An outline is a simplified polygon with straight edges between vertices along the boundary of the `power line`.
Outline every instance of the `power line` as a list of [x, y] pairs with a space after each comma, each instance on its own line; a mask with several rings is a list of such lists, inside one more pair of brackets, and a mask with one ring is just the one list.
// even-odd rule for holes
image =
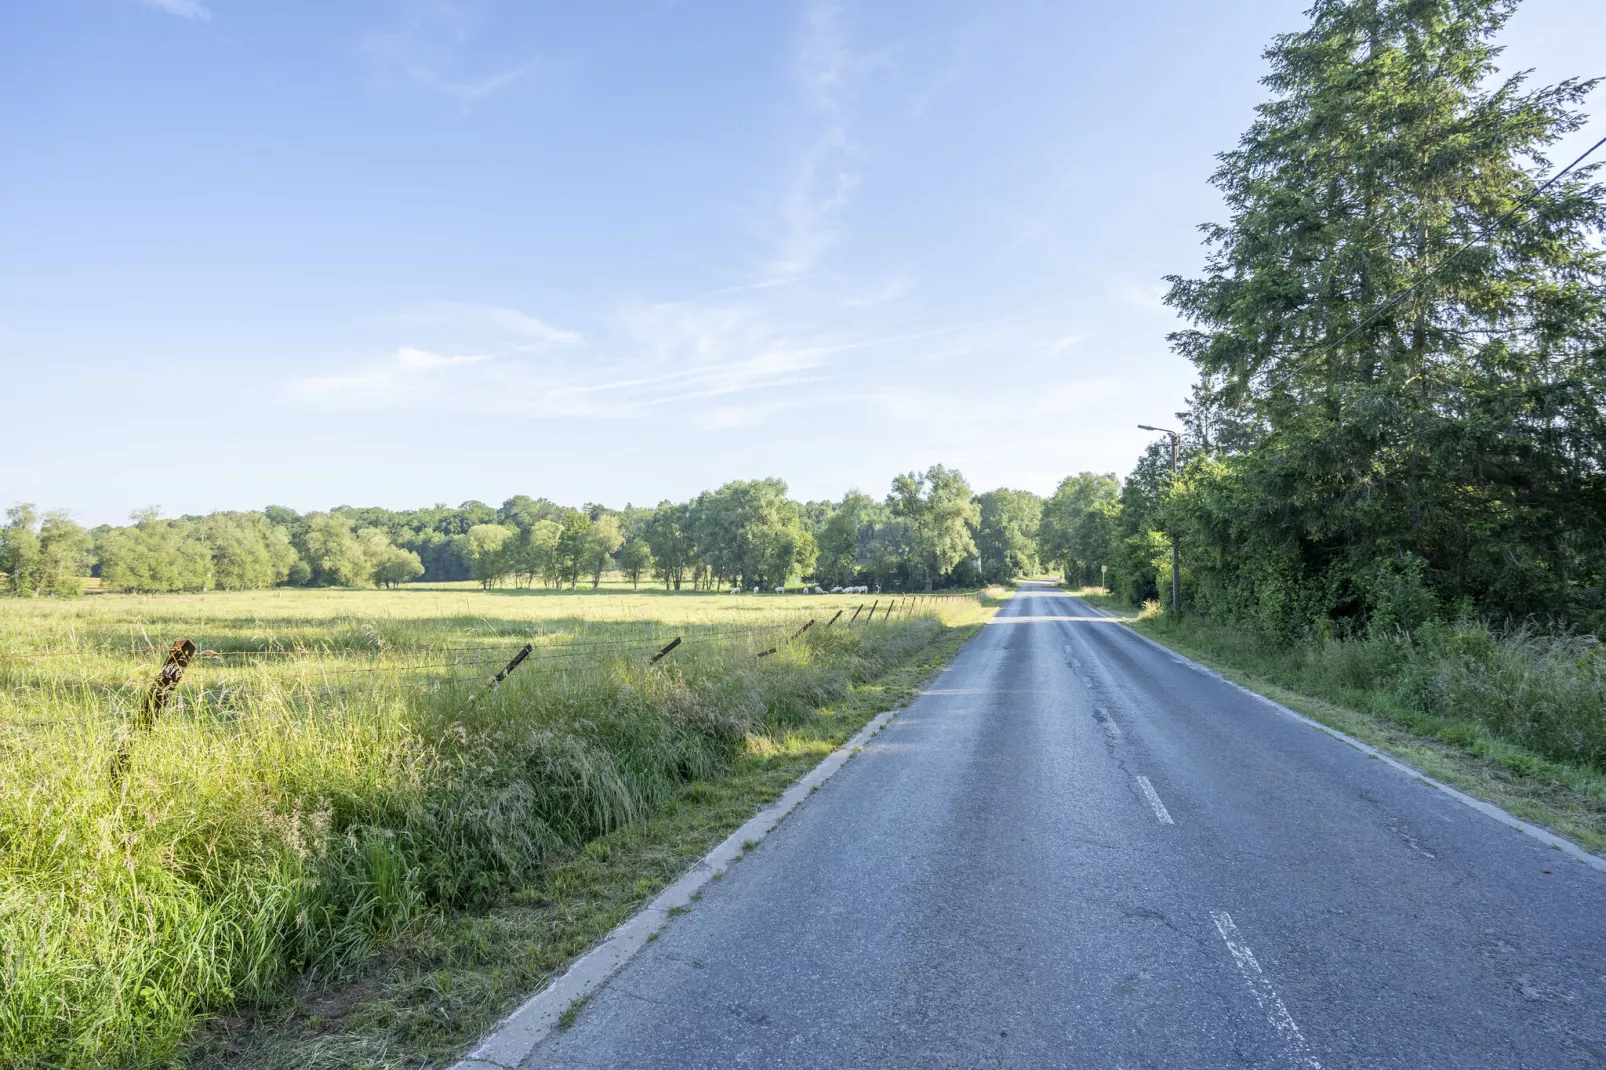
[[1305, 361], [1275, 374], [1268, 381], [1268, 386], [1275, 385], [1281, 379], [1294, 374], [1331, 353], [1387, 311], [1401, 303], [1472, 247], [1480, 243], [1494, 231], [1551, 186], [1575, 168], [1606, 143], [1606, 136], [1602, 138], [1542, 184], [1534, 188], [1484, 231], [1455, 250], [1410, 286], [1377, 308], [1337, 340], [1324, 346]]

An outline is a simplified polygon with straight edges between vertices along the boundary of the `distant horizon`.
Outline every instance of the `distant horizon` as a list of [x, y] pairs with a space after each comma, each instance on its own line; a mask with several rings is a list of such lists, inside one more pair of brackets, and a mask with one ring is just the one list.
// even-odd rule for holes
[[[879, 502], [886, 498], [887, 492], [861, 486], [844, 487], [835, 494], [808, 496], [798, 494], [788, 479], [773, 474], [767, 475], [741, 476], [721, 481], [692, 494], [676, 498], [661, 497], [648, 501], [609, 502], [595, 497], [571, 501], [521, 490], [491, 498], [467, 497], [448, 502], [436, 501], [423, 504], [392, 505], [372, 502], [343, 501], [333, 505], [302, 507], [281, 500], [241, 505], [226, 505], [204, 510], [174, 511], [154, 502], [134, 507], [130, 512], [157, 507], [163, 520], [204, 516], [216, 512], [261, 512], [270, 507], [284, 507], [302, 516], [314, 513], [328, 513], [343, 509], [380, 509], [400, 513], [435, 508], [458, 509], [471, 502], [477, 502], [493, 509], [521, 494], [537, 500], [544, 498], [557, 506], [581, 509], [585, 504], [594, 503], [616, 512], [629, 508], [651, 510], [663, 501], [683, 502], [731, 482], [778, 478], [787, 484], [787, 497], [800, 503], [821, 502], [839, 503], [846, 494], [858, 490]], [[132, 521], [128, 515], [119, 518], [97, 519], [84, 516], [70, 505], [27, 500], [42, 512], [63, 509], [77, 522], [90, 529], [105, 526], [126, 526]], [[958, 465], [946, 465], [965, 474], [975, 495], [998, 489], [1026, 490], [1046, 499], [1053, 495], [1055, 486], [1042, 491], [1027, 487], [1011, 487], [1006, 484], [978, 485]], [[886, 480], [888, 490], [895, 476], [903, 473], [891, 473]], [[1087, 469], [1079, 469], [1063, 474], [1071, 477]], [[914, 470], [923, 471], [931, 465], [922, 464]], [[20, 502], [7, 502], [5, 508]], [[1114, 472], [1120, 478], [1126, 473]]]

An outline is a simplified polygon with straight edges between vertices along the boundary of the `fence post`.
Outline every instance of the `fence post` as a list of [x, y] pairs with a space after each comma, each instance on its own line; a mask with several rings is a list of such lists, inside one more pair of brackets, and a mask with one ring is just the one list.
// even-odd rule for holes
[[498, 689], [501, 682], [527, 658], [533, 650], [533, 643], [526, 643], [515, 655], [505, 668], [496, 674], [490, 682], [490, 688], [494, 691]]
[[867, 623], [872, 622], [875, 613], [879, 605], [879, 599], [876, 599], [869, 612], [866, 617]]
[[825, 627], [828, 628], [832, 626], [842, 615], [845, 610], [843, 609], [839, 609], [834, 616], [830, 619]]
[[655, 653], [649, 660], [649, 664], [655, 663], [663, 658], [679, 645], [682, 641], [682, 637], [675, 637], [672, 641], [660, 650]]
[[795, 640], [815, 624], [816, 620], [812, 618], [800, 628], [790, 637], [788, 641]]
[[890, 604], [884, 616], [884, 622], [889, 621], [892, 612], [897, 604], [897, 600], [893, 600]]
[[864, 607], [863, 607], [862, 603], [856, 607], [854, 615], [850, 619], [850, 624], [855, 621]]
[[143, 698], [135, 722], [135, 727], [140, 730], [150, 730], [178, 685], [186, 668], [197, 651], [196, 645], [186, 637], [173, 644], [151, 688]]
[[[143, 696], [133, 723], [134, 731], [142, 732], [151, 730], [181, 680], [185, 670], [199, 648], [189, 639], [184, 638], [173, 643], [149, 691]], [[131, 759], [132, 737], [126, 737], [120, 742], [112, 762], [111, 773], [114, 785], [119, 782]]]

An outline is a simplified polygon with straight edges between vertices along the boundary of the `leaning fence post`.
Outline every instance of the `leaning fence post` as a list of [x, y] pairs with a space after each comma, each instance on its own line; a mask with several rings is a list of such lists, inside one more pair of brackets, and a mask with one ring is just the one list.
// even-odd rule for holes
[[879, 605], [879, 599], [876, 599], [869, 612], [866, 617], [867, 623], [872, 622], [875, 613]]
[[682, 641], [682, 637], [675, 637], [672, 641], [653, 655], [649, 660], [649, 664], [655, 663], [663, 658], [679, 645]]
[[152, 728], [180, 681], [187, 666], [197, 651], [196, 645], [186, 638], [178, 640], [171, 648], [151, 688], [143, 698], [135, 722], [135, 727], [143, 731]]
[[[133, 722], [134, 731], [143, 732], [151, 729], [181, 680], [185, 670], [198, 649], [190, 639], [184, 638], [173, 643], [150, 689], [143, 697]], [[114, 783], [120, 780], [131, 759], [132, 737], [125, 737], [120, 743], [113, 759], [111, 771]]]
[[815, 624], [815, 619], [811, 618], [796, 632], [790, 637], [788, 641], [795, 640]]
[[855, 621], [864, 607], [863, 607], [862, 603], [856, 607], [855, 612], [850, 619], [850, 624]]
[[828, 622], [824, 627], [829, 628], [840, 618], [845, 610], [840, 608], [833, 617]]
[[897, 600], [893, 600], [890, 604], [884, 616], [884, 622], [890, 620], [891, 613], [897, 604]]
[[526, 643], [515, 655], [505, 668], [496, 674], [490, 682], [490, 687], [493, 691], [498, 689], [501, 682], [523, 662], [533, 651], [533, 643]]

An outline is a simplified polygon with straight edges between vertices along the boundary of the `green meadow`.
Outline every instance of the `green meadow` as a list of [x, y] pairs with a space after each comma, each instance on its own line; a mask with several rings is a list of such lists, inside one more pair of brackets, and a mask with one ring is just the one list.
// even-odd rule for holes
[[[642, 823], [690, 782], [716, 781], [745, 754], [773, 751], [828, 706], [987, 614], [977, 597], [726, 595], [633, 591], [621, 584], [570, 593], [440, 584], [374, 592], [316, 589], [0, 602], [0, 1066], [155, 1066], [179, 1057], [203, 1020], [273, 1001], [291, 984], [339, 984], [390, 942], [455, 911], [494, 905], [591, 841]], [[135, 722], [168, 647], [186, 637], [200, 649], [148, 731]], [[527, 643], [532, 654], [495, 690], [488, 681]], [[681, 645], [654, 663], [652, 655], [678, 636]]]

